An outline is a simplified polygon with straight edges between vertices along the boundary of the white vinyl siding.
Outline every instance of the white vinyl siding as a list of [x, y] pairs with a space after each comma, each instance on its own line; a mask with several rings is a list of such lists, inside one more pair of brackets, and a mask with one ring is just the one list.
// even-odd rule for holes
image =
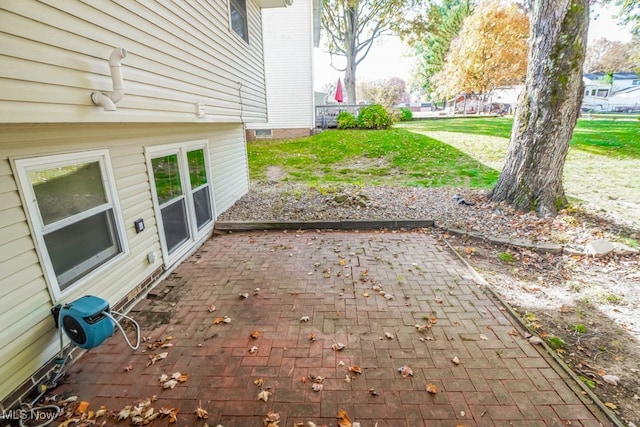
[[248, 125], [248, 129], [295, 129], [302, 128], [311, 129], [315, 127], [314, 118], [313, 63], [313, 43], [312, 0], [295, 0], [289, 8], [263, 9], [263, 36], [267, 93], [267, 101], [268, 121], [266, 125], [254, 123]]
[[[0, 304], [5, 308], [0, 311], [0, 333], [4, 344], [0, 348], [0, 399], [4, 398], [58, 352], [57, 336], [50, 313], [53, 304], [26, 217], [25, 212], [11, 166], [13, 160], [65, 153], [70, 154], [94, 150], [108, 150], [116, 189], [130, 252], [88, 283], [73, 290], [63, 298], [66, 303], [89, 293], [104, 298], [113, 304], [128, 297], [135, 287], [162, 265], [162, 259], [150, 266], [146, 255], [153, 250], [159, 254], [161, 250], [144, 151], [146, 147], [175, 143], [191, 140], [207, 140], [209, 150], [212, 188], [217, 214], [221, 213], [248, 191], [248, 174], [243, 125], [238, 124], [67, 124], [33, 125], [0, 125]], [[143, 218], [146, 229], [136, 235], [133, 221]]]
[[[138, 1], [120, 0], [90, 4], [63, 0], [6, 0], [0, 3], [0, 78], [3, 88], [0, 98], [0, 121], [5, 123], [44, 122], [236, 122], [265, 121], [266, 109], [260, 9], [254, 1], [247, 0], [249, 43], [237, 37], [229, 25], [229, 12], [227, 0], [179, 2]], [[121, 61], [126, 95], [117, 105], [117, 111], [108, 112], [91, 102], [90, 92], [110, 92], [112, 88], [108, 59], [115, 47], [125, 48], [129, 55]], [[205, 107], [205, 117], [197, 117], [197, 106], [201, 102]]]

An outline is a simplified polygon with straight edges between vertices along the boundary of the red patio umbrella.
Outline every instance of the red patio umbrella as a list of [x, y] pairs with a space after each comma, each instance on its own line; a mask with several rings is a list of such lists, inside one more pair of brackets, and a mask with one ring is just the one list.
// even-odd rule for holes
[[336, 91], [334, 98], [338, 103], [342, 103], [344, 101], [343, 90], [341, 80], [339, 77], [337, 84]]

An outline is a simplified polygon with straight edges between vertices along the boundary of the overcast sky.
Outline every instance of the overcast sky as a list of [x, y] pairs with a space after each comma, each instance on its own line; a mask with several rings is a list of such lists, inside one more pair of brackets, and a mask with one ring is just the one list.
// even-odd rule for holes
[[[414, 61], [411, 50], [400, 42], [399, 37], [386, 37], [377, 44], [373, 46], [368, 55], [358, 67], [356, 78], [360, 81], [364, 81], [399, 77], [405, 80], [409, 79]], [[592, 41], [601, 38], [607, 38], [611, 40], [629, 41], [632, 37], [628, 30], [617, 26], [611, 15], [610, 9], [595, 8], [589, 29], [589, 40]], [[330, 56], [319, 49], [314, 49], [314, 70], [315, 90], [319, 91], [326, 83], [334, 82], [343, 77], [344, 73], [336, 71], [330, 66]], [[334, 61], [340, 61], [339, 57], [334, 57]], [[597, 14], [597, 19], [592, 19]]]

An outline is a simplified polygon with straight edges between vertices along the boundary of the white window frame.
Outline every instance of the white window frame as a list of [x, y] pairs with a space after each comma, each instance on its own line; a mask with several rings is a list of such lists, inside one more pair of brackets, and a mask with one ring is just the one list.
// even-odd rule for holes
[[[197, 243], [207, 237], [213, 228], [217, 215], [214, 201], [212, 177], [208, 144], [208, 140], [195, 140], [176, 143], [145, 147], [145, 152], [156, 220], [158, 225], [157, 229], [160, 236], [161, 248], [165, 262], [165, 267], [170, 267], [183, 258], [186, 254], [190, 252]], [[161, 207], [158, 202], [158, 198], [153, 171], [152, 159], [177, 153], [180, 164], [180, 177], [183, 188], [183, 193], [181, 197], [185, 198], [190, 235], [188, 242], [182, 244], [181, 248], [170, 255], [166, 243], [166, 239], [162, 217]], [[187, 152], [202, 149], [205, 157], [205, 167], [209, 189], [209, 200], [211, 208], [211, 221], [198, 230], [193, 199], [193, 193], [203, 188], [204, 185], [192, 189], [188, 169], [183, 166], [188, 165]]]
[[[14, 159], [14, 166], [20, 189], [22, 193], [38, 256], [42, 265], [48, 287], [54, 302], [61, 300], [67, 295], [86, 285], [96, 277], [118, 262], [129, 253], [129, 249], [121, 210], [110, 160], [109, 151], [105, 149], [21, 159]], [[75, 281], [62, 290], [49, 255], [44, 239], [45, 233], [70, 223], [67, 218], [45, 225], [38, 207], [34, 190], [29, 177], [29, 172], [73, 165], [98, 161], [105, 192], [106, 204], [99, 208], [90, 209], [84, 212], [85, 217], [100, 211], [113, 211], [114, 232], [120, 244], [120, 252]]]
[[[228, 0], [228, 9], [229, 27], [231, 32], [245, 43], [249, 44], [249, 21], [248, 4], [248, 0]], [[245, 36], [244, 37], [237, 33], [233, 27], [232, 17], [231, 12], [232, 7], [237, 10], [243, 12]], [[237, 7], [237, 2], [244, 2], [244, 11], [243, 11]]]

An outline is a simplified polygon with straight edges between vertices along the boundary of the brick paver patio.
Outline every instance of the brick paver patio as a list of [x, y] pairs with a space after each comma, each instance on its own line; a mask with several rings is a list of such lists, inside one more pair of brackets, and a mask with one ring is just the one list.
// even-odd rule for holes
[[[352, 421], [364, 426], [601, 426], [596, 406], [573, 390], [571, 378], [521, 335], [522, 331], [507, 312], [475, 283], [473, 274], [435, 238], [420, 232], [279, 232], [237, 233], [215, 236], [140, 303], [132, 313], [152, 341], [170, 338], [171, 347], [152, 349], [144, 342], [138, 351], [129, 350], [119, 334], [84, 355], [70, 369], [70, 379], [63, 389], [76, 395], [96, 409], [103, 405], [117, 413], [123, 407], [157, 395], [153, 408], [179, 408], [176, 425], [262, 426], [265, 415], [272, 410], [280, 414], [282, 427], [309, 422], [337, 426], [337, 410], [345, 410]], [[189, 375], [186, 381], [164, 390], [158, 377], [176, 372]], [[208, 420], [198, 420], [194, 411], [199, 405], [208, 412]], [[167, 352], [167, 357], [147, 367], [151, 355]], [[313, 391], [314, 378], [323, 377], [322, 390]], [[403, 377], [398, 368], [410, 366], [414, 375]], [[268, 402], [257, 399], [260, 391], [270, 391]], [[167, 418], [158, 418], [152, 425], [167, 425]], [[348, 371], [350, 366], [360, 366], [362, 374]], [[227, 315], [231, 322], [214, 323]], [[427, 385], [435, 385], [435, 393], [427, 392]], [[418, 331], [415, 325], [429, 325]], [[254, 382], [263, 379], [261, 388]], [[343, 343], [343, 350], [333, 349]]]

